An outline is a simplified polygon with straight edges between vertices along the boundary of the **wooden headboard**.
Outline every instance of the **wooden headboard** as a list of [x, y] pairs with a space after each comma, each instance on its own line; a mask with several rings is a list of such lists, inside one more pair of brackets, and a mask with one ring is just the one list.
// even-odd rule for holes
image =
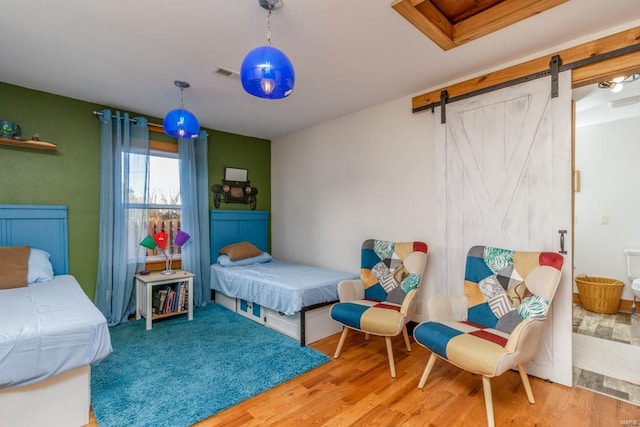
[[269, 213], [266, 211], [247, 211], [225, 210], [210, 210], [210, 239], [211, 263], [215, 263], [219, 255], [218, 250], [226, 245], [242, 241], [249, 241], [264, 252], [268, 251], [268, 221]]
[[49, 205], [0, 205], [0, 246], [29, 246], [47, 251], [51, 255], [50, 260], [56, 275], [69, 273], [67, 206]]

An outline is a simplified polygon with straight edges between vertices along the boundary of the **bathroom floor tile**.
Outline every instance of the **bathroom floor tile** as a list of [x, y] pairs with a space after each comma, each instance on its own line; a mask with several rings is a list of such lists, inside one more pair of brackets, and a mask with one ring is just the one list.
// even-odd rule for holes
[[630, 324], [617, 324], [613, 327], [612, 334], [612, 339], [621, 342], [627, 343], [631, 344], [631, 329]]
[[631, 321], [632, 317], [629, 313], [616, 313], [615, 316], [615, 324], [631, 325]]
[[603, 380], [603, 389], [608, 389], [617, 391], [622, 393], [626, 393], [628, 396], [629, 388], [631, 383], [623, 380], [605, 376]]
[[[635, 346], [640, 346], [640, 312], [632, 316], [630, 313], [618, 313], [609, 315], [591, 312], [574, 303], [573, 310], [573, 332], [580, 334], [618, 342]], [[573, 367], [574, 385], [630, 402], [640, 406], [640, 384], [636, 384], [617, 378], [610, 377], [583, 369]], [[615, 359], [610, 362], [615, 364]]]
[[577, 381], [576, 385], [591, 389], [598, 391], [602, 391], [603, 389], [604, 375], [592, 372], [583, 369]]
[[602, 314], [598, 314], [598, 325], [604, 327], [608, 327], [613, 328], [617, 323], [617, 314], [610, 315]]
[[594, 337], [611, 340], [613, 335], [613, 327], [603, 326], [599, 324], [597, 325], [593, 335]]
[[629, 399], [629, 394], [624, 392], [613, 389], [610, 389], [606, 387], [602, 387], [602, 392], [608, 395], [621, 399], [628, 401]]
[[636, 404], [640, 405], [640, 385], [634, 384], [629, 384], [629, 401]]

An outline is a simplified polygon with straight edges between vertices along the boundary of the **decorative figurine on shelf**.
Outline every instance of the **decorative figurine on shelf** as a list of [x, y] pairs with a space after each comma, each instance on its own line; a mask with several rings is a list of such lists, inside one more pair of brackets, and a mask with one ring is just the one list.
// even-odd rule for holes
[[219, 208], [224, 195], [224, 203], [242, 203], [250, 205], [251, 210], [255, 210], [257, 206], [257, 201], [256, 196], [258, 193], [258, 189], [251, 186], [248, 180], [248, 170], [244, 169], [229, 168], [225, 168], [225, 178], [222, 185], [218, 184], [212, 185], [211, 189], [214, 194], [214, 205], [216, 209]]
[[8, 138], [13, 139], [20, 139], [21, 129], [19, 125], [12, 121], [6, 120], [0, 120], [0, 137]]
[[[168, 247], [169, 239], [167, 233], [163, 231], [151, 235], [147, 235], [140, 243], [141, 246], [151, 250], [160, 249], [165, 257], [165, 269], [160, 274], [167, 275], [175, 274], [175, 270], [172, 270], [171, 265], [174, 254], [172, 250]], [[176, 247], [181, 247], [190, 239], [190, 235], [182, 230], [178, 230], [175, 237], [174, 243]]]

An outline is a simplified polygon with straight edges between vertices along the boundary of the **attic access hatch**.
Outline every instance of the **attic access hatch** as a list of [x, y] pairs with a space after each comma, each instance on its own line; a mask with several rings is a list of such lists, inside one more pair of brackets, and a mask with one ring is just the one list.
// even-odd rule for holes
[[393, 8], [445, 51], [474, 40], [567, 2], [569, 0], [395, 0], [392, 4]]

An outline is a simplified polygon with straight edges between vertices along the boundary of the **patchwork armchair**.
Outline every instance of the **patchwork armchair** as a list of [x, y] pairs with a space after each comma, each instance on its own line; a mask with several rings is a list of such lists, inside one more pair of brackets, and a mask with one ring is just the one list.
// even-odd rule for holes
[[396, 373], [391, 341], [391, 337], [403, 334], [407, 350], [411, 350], [406, 324], [415, 311], [417, 293], [424, 273], [427, 258], [428, 246], [422, 242], [392, 242], [370, 239], [363, 242], [361, 250], [361, 278], [357, 280], [345, 280], [338, 284], [339, 303], [334, 304], [331, 308], [331, 318], [343, 325], [343, 331], [334, 358], [339, 357], [349, 329], [365, 332], [365, 339], [369, 339], [369, 335], [385, 336], [391, 376], [396, 378]]
[[490, 379], [517, 367], [529, 402], [535, 402], [524, 364], [535, 357], [543, 332], [548, 311], [559, 282], [564, 259], [560, 254], [551, 252], [524, 252], [481, 246], [475, 246], [470, 249], [467, 256], [464, 283], [464, 296], [433, 295], [427, 303], [429, 321], [421, 323], [413, 330], [416, 342], [432, 352], [418, 386], [423, 388], [437, 358], [443, 359], [460, 368], [482, 376], [488, 426], [494, 427], [494, 420]]

